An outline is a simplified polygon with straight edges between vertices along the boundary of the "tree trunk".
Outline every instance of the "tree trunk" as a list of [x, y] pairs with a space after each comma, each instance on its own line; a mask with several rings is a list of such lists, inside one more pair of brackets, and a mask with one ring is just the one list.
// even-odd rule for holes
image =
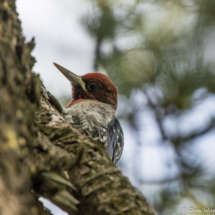
[[141, 214], [154, 214], [151, 207], [137, 190], [131, 186], [127, 178], [123, 177], [121, 173], [111, 161], [104, 149], [103, 143], [84, 136], [79, 132], [71, 127], [65, 120], [62, 114], [62, 109], [57, 100], [42, 86], [38, 76], [31, 72], [35, 60], [31, 57], [30, 53], [34, 46], [33, 40], [25, 45], [21, 30], [20, 23], [17, 17], [15, 4], [15, 0], [0, 0], [0, 95], [1, 99], [0, 106], [0, 215], [9, 215], [50, 214], [37, 199], [41, 196], [46, 197], [70, 214], [78, 214], [82, 215], [89, 214], [103, 215], [108, 214], [132, 214], [136, 215]]

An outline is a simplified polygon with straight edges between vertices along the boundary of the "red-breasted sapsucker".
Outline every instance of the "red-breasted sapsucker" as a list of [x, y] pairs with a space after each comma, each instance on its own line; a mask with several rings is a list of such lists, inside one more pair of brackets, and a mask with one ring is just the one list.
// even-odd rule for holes
[[79, 76], [66, 69], [58, 64], [54, 63], [54, 64], [61, 72], [72, 84], [72, 100], [65, 108], [65, 118], [74, 128], [83, 130], [91, 134], [93, 138], [98, 138], [105, 143], [105, 147], [107, 152], [110, 156], [113, 162], [116, 164], [120, 158], [122, 153], [124, 144], [124, 140], [123, 131], [118, 120], [115, 116], [118, 100], [117, 101], [118, 94], [116, 86], [113, 83], [106, 75], [99, 73], [89, 73], [83, 76]]

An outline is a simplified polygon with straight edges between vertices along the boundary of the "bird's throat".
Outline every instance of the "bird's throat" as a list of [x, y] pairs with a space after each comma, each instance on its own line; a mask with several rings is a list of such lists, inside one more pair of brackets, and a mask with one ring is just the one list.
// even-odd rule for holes
[[76, 99], [78, 100], [73, 100], [69, 102], [67, 106], [64, 108], [68, 108], [71, 107], [74, 103], [82, 101], [87, 99]]

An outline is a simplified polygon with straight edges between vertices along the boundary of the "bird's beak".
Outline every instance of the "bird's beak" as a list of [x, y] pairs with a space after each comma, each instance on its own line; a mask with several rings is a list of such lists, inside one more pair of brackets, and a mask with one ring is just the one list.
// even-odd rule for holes
[[75, 86], [80, 85], [82, 85], [82, 81], [83, 82], [81, 78], [81, 76], [79, 76], [70, 71], [63, 67], [55, 63], [53, 63], [62, 74]]

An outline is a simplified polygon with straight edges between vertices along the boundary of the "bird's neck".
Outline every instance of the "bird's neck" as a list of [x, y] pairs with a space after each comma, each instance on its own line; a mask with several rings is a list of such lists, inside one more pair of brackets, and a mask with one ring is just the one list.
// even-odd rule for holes
[[71, 107], [74, 103], [79, 102], [87, 99], [78, 99], [70, 101], [66, 107], [64, 108], [68, 108]]
[[77, 103], [82, 102], [86, 102], [86, 104], [94, 103], [92, 104], [98, 103], [100, 107], [101, 106], [105, 106], [107, 108], [112, 109], [113, 113], [114, 111], [114, 116], [116, 112], [115, 108], [113, 108], [113, 106], [109, 104], [104, 103], [96, 100], [86, 99], [78, 99], [70, 101], [66, 107], [65, 107], [66, 109], [71, 108], [74, 106], [76, 106]]

